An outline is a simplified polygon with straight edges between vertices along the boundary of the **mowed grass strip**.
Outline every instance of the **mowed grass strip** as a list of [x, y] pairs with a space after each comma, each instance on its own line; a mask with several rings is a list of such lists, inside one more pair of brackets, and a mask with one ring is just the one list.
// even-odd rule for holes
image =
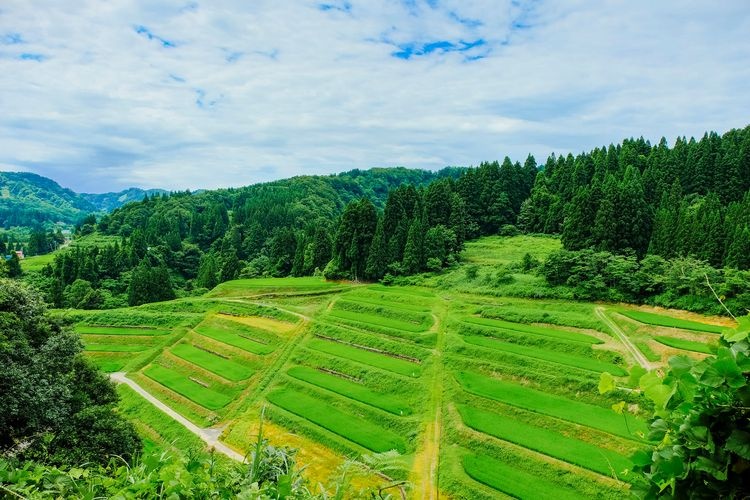
[[391, 395], [376, 392], [358, 383], [308, 367], [299, 366], [289, 369], [287, 373], [292, 377], [357, 401], [386, 411], [395, 415], [408, 415], [412, 413], [410, 408], [398, 398]]
[[405, 453], [405, 442], [401, 437], [389, 430], [374, 424], [369, 421], [343, 412], [312, 396], [289, 389], [281, 389], [270, 393], [267, 397], [268, 401], [325, 429], [377, 453], [395, 450]]
[[654, 340], [662, 344], [673, 348], [695, 352], [708, 354], [712, 354], [716, 350], [711, 348], [711, 345], [699, 342], [676, 338], [665, 336], [655, 336]]
[[173, 354], [185, 360], [220, 376], [228, 380], [237, 382], [248, 378], [252, 375], [253, 370], [239, 363], [197, 348], [191, 345], [183, 343], [175, 346], [170, 350]]
[[160, 365], [154, 364], [145, 369], [143, 373], [148, 377], [171, 390], [210, 410], [217, 410], [227, 405], [232, 399], [228, 396], [206, 387], [200, 385], [179, 373], [175, 371]]
[[85, 344], [85, 350], [93, 352], [141, 352], [149, 349], [153, 346], [132, 344]]
[[625, 316], [642, 323], [658, 326], [662, 326], [709, 333], [721, 334], [726, 328], [719, 326], [694, 321], [679, 319], [673, 317], [639, 311], [624, 310], [619, 313]]
[[639, 433], [646, 434], [647, 426], [645, 422], [628, 414], [619, 415], [611, 409], [569, 399], [565, 397], [543, 392], [516, 384], [470, 372], [460, 372], [455, 376], [465, 390], [473, 394], [539, 413], [593, 428], [629, 439], [642, 440]]
[[563, 365], [579, 368], [599, 373], [607, 371], [616, 376], [626, 376], [628, 372], [621, 367], [614, 364], [591, 358], [564, 353], [546, 350], [538, 347], [531, 347], [499, 341], [493, 338], [478, 336], [464, 336], [464, 341], [471, 344], [526, 357], [529, 357]]
[[412, 377], [418, 377], [421, 371], [419, 365], [405, 360], [351, 346], [337, 342], [314, 338], [307, 343], [307, 347], [320, 352], [347, 359], [395, 373]]
[[564, 461], [611, 477], [613, 473], [617, 475], [632, 467], [632, 462], [625, 457], [613, 451], [600, 448], [592, 444], [565, 436], [557, 432], [543, 428], [530, 425], [515, 419], [472, 407], [464, 405], [457, 407], [465, 424], [469, 427], [478, 431]]
[[254, 354], [263, 355], [269, 354], [275, 350], [275, 346], [270, 344], [265, 344], [251, 339], [244, 335], [239, 328], [233, 331], [232, 329], [213, 322], [199, 325], [194, 330], [199, 334], [220, 342]]
[[386, 316], [375, 316], [377, 315], [334, 308], [333, 310], [328, 313], [329, 316], [359, 323], [369, 324], [391, 328], [396, 330], [400, 330], [413, 333], [419, 333], [424, 332], [430, 328], [424, 321], [422, 324], [416, 324]]
[[589, 335], [558, 329], [549, 328], [526, 324], [509, 322], [503, 320], [474, 317], [464, 317], [463, 321], [471, 324], [532, 334], [551, 338], [588, 344], [599, 344], [604, 342], [594, 337]]
[[498, 460], [485, 455], [477, 455], [472, 454], [464, 456], [462, 462], [463, 468], [467, 475], [473, 479], [494, 489], [520, 499], [554, 498], [564, 500], [579, 500], [582, 496], [573, 490], [545, 480], [539, 477], [520, 470]]
[[83, 325], [75, 325], [75, 331], [80, 334], [101, 335], [122, 335], [145, 336], [155, 336], [166, 335], [172, 332], [167, 329], [132, 327], [95, 326]]

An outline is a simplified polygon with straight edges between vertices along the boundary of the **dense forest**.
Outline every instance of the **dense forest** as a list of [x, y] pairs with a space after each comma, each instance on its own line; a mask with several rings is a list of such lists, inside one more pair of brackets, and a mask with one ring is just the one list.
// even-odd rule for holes
[[51, 179], [27, 172], [0, 172], [0, 228], [24, 227], [28, 228], [42, 226], [47, 229], [51, 226], [57, 224], [72, 226], [90, 213], [108, 211], [133, 201], [140, 201], [145, 196], [163, 193], [163, 190], [145, 190], [138, 188], [131, 188], [116, 193], [92, 194], [80, 194], [61, 186]]
[[[107, 242], [63, 251], [35, 282], [55, 306], [94, 308], [137, 304], [196, 293], [237, 277], [324, 275], [330, 279], [385, 280], [426, 271], [435, 271], [455, 263], [466, 239], [515, 232], [561, 234], [565, 253], [553, 254], [548, 265], [540, 270], [551, 284], [575, 286], [581, 298], [641, 301], [675, 291], [659, 303], [701, 309], [696, 305], [677, 299], [690, 292], [665, 286], [666, 275], [689, 259], [719, 286], [727, 285], [729, 295], [748, 303], [744, 275], [723, 270], [750, 270], [750, 131], [749, 127], [724, 134], [708, 133], [699, 140], [678, 138], [671, 149], [664, 138], [654, 147], [642, 137], [577, 155], [551, 156], [540, 168], [532, 155], [522, 163], [509, 160], [483, 163], [474, 168], [449, 168], [436, 173], [401, 168], [354, 171], [332, 176], [305, 176], [242, 188], [190, 193], [157, 194], [117, 209], [98, 220], [92, 216], [78, 224], [78, 234], [99, 233]], [[651, 276], [637, 287], [627, 280], [606, 279], [608, 265], [612, 276]]]

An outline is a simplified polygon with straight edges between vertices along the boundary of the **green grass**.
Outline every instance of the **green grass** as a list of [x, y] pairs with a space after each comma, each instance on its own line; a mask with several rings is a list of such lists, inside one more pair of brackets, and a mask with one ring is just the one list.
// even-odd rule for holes
[[237, 323], [228, 321], [213, 320], [209, 322], [205, 322], [201, 324], [194, 329], [199, 334], [220, 342], [257, 355], [265, 355], [273, 352], [276, 348], [274, 345], [262, 343], [246, 336], [255, 334], [249, 328]]
[[112, 373], [116, 372], [121, 371], [126, 364], [131, 360], [129, 359], [119, 359], [115, 360], [104, 358], [95, 358], [89, 357], [90, 360], [102, 371], [106, 373]]
[[557, 238], [533, 236], [524, 235], [512, 237], [490, 236], [466, 242], [464, 251], [461, 256], [463, 261], [470, 264], [489, 265], [494, 266], [520, 262], [527, 253], [540, 260], [544, 260], [549, 254], [561, 248], [561, 241]]
[[157, 364], [153, 364], [144, 370], [144, 374], [148, 377], [171, 390], [210, 410], [216, 410], [225, 406], [231, 401], [230, 397], [209, 388], [200, 385], [192, 381], [188, 378], [173, 370]]
[[651, 347], [644, 341], [636, 341], [635, 343], [636, 347], [640, 350], [647, 359], [649, 361], [653, 362], [657, 362], [661, 360], [661, 356], [653, 351]]
[[146, 400], [125, 384], [120, 384], [116, 387], [121, 399], [118, 403], [119, 410], [126, 418], [134, 423], [143, 436], [143, 426], [147, 431], [147, 439], [152, 443], [146, 446], [157, 450], [183, 453], [191, 449], [206, 449], [205, 443], [179, 423], [166, 415], [152, 404]]
[[589, 335], [558, 329], [549, 328], [526, 324], [510, 322], [496, 319], [492, 319], [473, 317], [466, 317], [462, 320], [467, 323], [494, 328], [509, 330], [552, 338], [560, 340], [571, 341], [589, 344], [599, 344], [603, 342], [595, 337]]
[[151, 348], [151, 346], [127, 344], [85, 344], [85, 351], [100, 352], [141, 352]]
[[240, 381], [248, 378], [252, 375], [253, 370], [239, 363], [202, 350], [188, 344], [183, 343], [174, 346], [170, 351], [175, 355], [179, 357], [231, 381]]
[[369, 351], [341, 343], [320, 339], [314, 338], [307, 343], [307, 347], [317, 351], [358, 362], [366, 365], [371, 366], [395, 373], [412, 377], [418, 377], [421, 371], [420, 366], [409, 361], [374, 352]]
[[678, 349], [702, 353], [711, 354], [715, 352], [710, 345], [704, 343], [682, 339], [664, 336], [655, 336], [654, 340], [664, 345]]
[[245, 296], [269, 293], [308, 293], [318, 291], [332, 290], [343, 286], [339, 283], [326, 281], [322, 278], [316, 277], [308, 277], [296, 278], [290, 277], [288, 278], [269, 278], [247, 279], [236, 280], [223, 283], [214, 288], [207, 296], [210, 297], [222, 297]]
[[430, 329], [426, 321], [419, 324], [403, 321], [388, 316], [369, 314], [365, 313], [339, 309], [334, 308], [329, 314], [329, 316], [359, 323], [369, 324], [414, 333], [420, 333]]
[[619, 313], [629, 318], [646, 324], [676, 328], [701, 332], [706, 332], [720, 334], [727, 328], [719, 326], [698, 322], [680, 319], [662, 315], [639, 311], [623, 310]]
[[616, 376], [627, 376], [627, 371], [621, 367], [614, 364], [591, 358], [547, 350], [536, 347], [529, 347], [500, 341], [492, 338], [480, 336], [465, 336], [464, 339], [467, 343], [513, 354], [542, 360], [558, 364], [570, 366], [587, 370], [599, 373], [607, 371]]
[[469, 477], [494, 489], [520, 499], [527, 499], [554, 498], [562, 500], [579, 500], [581, 496], [577, 492], [515, 468], [505, 463], [485, 455], [477, 455], [471, 454], [465, 456], [462, 461], [464, 470]]
[[536, 412], [593, 428], [629, 439], [640, 440], [639, 433], [646, 434], [647, 426], [645, 422], [630, 415], [619, 415], [611, 409], [573, 400], [560, 396], [539, 391], [516, 384], [470, 372], [460, 372], [455, 376], [465, 390], [473, 394]]
[[78, 334], [101, 335], [122, 335], [145, 336], [156, 336], [169, 334], [172, 331], [165, 329], [150, 328], [144, 327], [100, 326], [76, 325], [75, 330]]
[[296, 391], [287, 389], [273, 391], [266, 397], [270, 402], [323, 428], [370, 450], [379, 453], [395, 449], [404, 454], [406, 446], [403, 439], [391, 431], [376, 425], [367, 420], [343, 412], [312, 396]]
[[632, 464], [629, 459], [613, 451], [601, 448], [587, 442], [571, 438], [551, 430], [526, 424], [518, 420], [468, 406], [459, 406], [459, 411], [464, 422], [468, 426], [478, 431], [521, 446], [611, 477], [613, 473], [619, 475], [624, 471], [631, 468]]
[[391, 395], [376, 392], [359, 383], [319, 371], [308, 367], [298, 366], [287, 370], [289, 375], [297, 379], [371, 406], [381, 409], [396, 415], [411, 415], [411, 409], [398, 398]]
[[20, 261], [23, 272], [37, 272], [41, 271], [47, 264], [51, 265], [54, 261], [56, 257], [56, 253], [51, 253], [49, 254], [27, 257], [24, 260]]

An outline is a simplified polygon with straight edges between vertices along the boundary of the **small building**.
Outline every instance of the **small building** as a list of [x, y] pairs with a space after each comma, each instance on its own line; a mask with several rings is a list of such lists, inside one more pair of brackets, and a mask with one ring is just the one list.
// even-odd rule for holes
[[24, 250], [18, 250], [14, 252], [17, 256], [19, 260], [23, 260], [25, 257], [23, 251]]

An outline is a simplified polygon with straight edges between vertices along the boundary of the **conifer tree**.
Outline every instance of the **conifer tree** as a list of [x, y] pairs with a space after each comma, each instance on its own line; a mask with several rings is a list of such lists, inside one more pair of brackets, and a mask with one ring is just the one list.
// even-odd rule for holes
[[388, 250], [386, 244], [384, 232], [384, 225], [383, 218], [379, 217], [377, 222], [376, 229], [368, 255], [366, 268], [365, 272], [368, 279], [380, 280], [385, 275], [388, 262]]
[[409, 274], [413, 274], [422, 270], [424, 263], [424, 236], [423, 227], [420, 219], [416, 217], [410, 226], [404, 251], [403, 266], [404, 271]]

